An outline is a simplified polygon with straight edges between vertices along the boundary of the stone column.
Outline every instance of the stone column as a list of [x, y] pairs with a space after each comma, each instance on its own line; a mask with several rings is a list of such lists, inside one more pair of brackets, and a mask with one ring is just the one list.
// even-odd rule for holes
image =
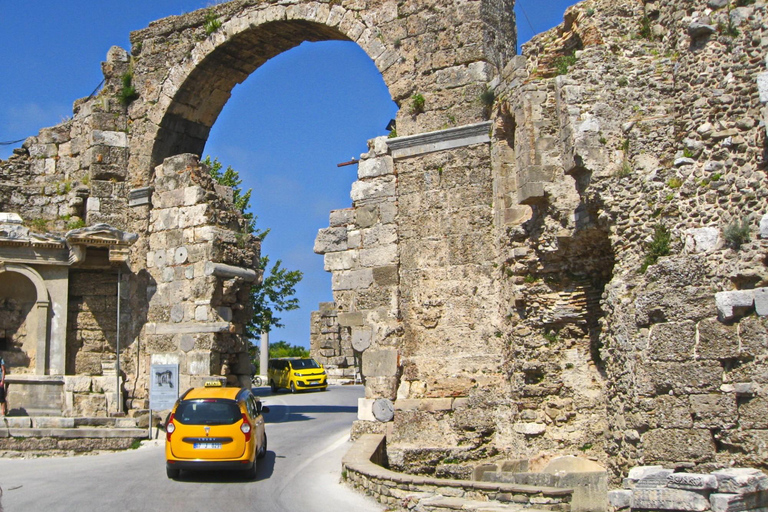
[[47, 326], [48, 314], [50, 306], [50, 302], [46, 301], [37, 301], [35, 309], [35, 319], [33, 323], [34, 329], [33, 335], [37, 341], [35, 374], [39, 375], [46, 375], [48, 364], [48, 345]]

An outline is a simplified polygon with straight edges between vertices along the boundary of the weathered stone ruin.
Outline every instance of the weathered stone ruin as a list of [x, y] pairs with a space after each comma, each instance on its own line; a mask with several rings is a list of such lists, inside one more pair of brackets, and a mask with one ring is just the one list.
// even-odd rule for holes
[[[259, 243], [241, 235], [243, 223], [223, 189], [214, 185], [196, 160], [232, 88], [266, 60], [305, 41], [352, 40], [369, 53], [399, 106], [396, 138], [375, 138], [360, 161], [350, 209], [335, 210], [314, 244], [332, 277], [334, 300], [313, 316], [312, 351], [343, 379], [363, 378], [367, 389], [353, 433], [385, 433], [389, 467], [410, 473], [468, 478], [479, 463], [525, 458], [534, 470], [558, 455], [587, 456], [608, 469], [614, 485], [632, 467], [645, 464], [700, 474], [738, 465], [766, 469], [766, 410], [768, 195], [765, 170], [768, 10], [765, 1], [687, 1], [587, 0], [566, 11], [564, 24], [531, 40], [516, 57], [513, 0], [284, 2], [236, 0], [201, 11], [157, 21], [132, 35], [130, 52], [113, 47], [103, 67], [107, 85], [96, 97], [76, 101], [73, 119], [29, 138], [1, 168], [0, 210], [21, 215], [33, 245], [41, 235], [86, 258], [49, 261], [36, 255], [0, 268], [0, 278], [26, 290], [19, 301], [3, 296], [4, 358], [18, 358], [38, 381], [58, 380], [69, 411], [107, 412], [106, 398], [77, 399], [78, 389], [93, 394], [115, 357], [117, 305], [121, 304], [120, 367], [124, 404], [132, 414], [147, 408], [147, 369], [151, 363], [178, 363], [183, 387], [213, 375], [244, 384], [248, 376], [242, 327], [248, 318], [247, 291], [260, 277], [254, 269]], [[39, 353], [59, 347], [34, 325], [31, 276], [55, 266], [68, 281], [67, 294], [50, 294], [49, 324], [67, 332], [62, 366], [38, 363]], [[115, 260], [112, 247], [68, 238], [69, 225], [101, 225], [138, 238]], [[136, 87], [136, 97], [121, 98], [126, 73]], [[222, 25], [208, 32], [204, 21], [213, 15]], [[4, 262], [9, 235], [1, 233]]]

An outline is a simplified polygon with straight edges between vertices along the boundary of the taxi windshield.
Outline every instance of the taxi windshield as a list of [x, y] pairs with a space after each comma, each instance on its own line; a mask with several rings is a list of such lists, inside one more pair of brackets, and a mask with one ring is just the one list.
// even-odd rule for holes
[[226, 425], [233, 424], [242, 419], [242, 414], [236, 402], [231, 400], [205, 399], [195, 400], [182, 401], [178, 406], [174, 415], [174, 418], [181, 423], [189, 425]]
[[291, 365], [294, 370], [307, 369], [312, 369], [319, 368], [318, 363], [313, 359], [302, 359], [296, 360], [291, 361]]

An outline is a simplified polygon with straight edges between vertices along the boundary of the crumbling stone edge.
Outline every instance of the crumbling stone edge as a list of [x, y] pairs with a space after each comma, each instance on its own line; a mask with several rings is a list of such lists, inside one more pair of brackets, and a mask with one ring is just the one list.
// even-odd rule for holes
[[413, 475], [395, 472], [384, 467], [386, 460], [386, 436], [382, 434], [365, 434], [358, 439], [342, 459], [342, 478], [355, 488], [389, 507], [412, 508], [419, 500], [441, 495], [485, 501], [490, 500], [513, 503], [526, 507], [530, 506], [539, 509], [568, 512], [573, 489], [532, 486], [528, 485], [464, 480], [444, 479], [420, 475]]

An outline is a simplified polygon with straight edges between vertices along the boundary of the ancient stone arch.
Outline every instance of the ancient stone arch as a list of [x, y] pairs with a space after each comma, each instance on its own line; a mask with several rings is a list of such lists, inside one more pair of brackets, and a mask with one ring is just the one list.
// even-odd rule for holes
[[[168, 18], [132, 35], [132, 70], [142, 106], [130, 110], [136, 135], [131, 139], [130, 170], [145, 174], [165, 158], [182, 153], [201, 154], [210, 130], [234, 87], [269, 59], [306, 41], [347, 40], [357, 43], [375, 63], [396, 102], [401, 103], [415, 93], [427, 96], [426, 112], [434, 112], [415, 121], [406, 108], [398, 117], [398, 134], [409, 135], [444, 126], [448, 117], [456, 126], [483, 118], [481, 107], [467, 108], [477, 101], [477, 91], [484, 90], [515, 52], [514, 0], [484, 0], [480, 2], [422, 3], [415, 5], [380, 0], [362, 3], [299, 2], [294, 4], [256, 3], [237, 0], [184, 16]], [[220, 26], [213, 31], [206, 27], [207, 20], [215, 20]]]

